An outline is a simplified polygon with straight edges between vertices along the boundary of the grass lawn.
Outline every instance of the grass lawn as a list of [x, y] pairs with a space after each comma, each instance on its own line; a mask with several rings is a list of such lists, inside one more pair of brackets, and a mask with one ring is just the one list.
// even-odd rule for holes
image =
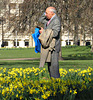
[[5, 48], [6, 49], [0, 49], [0, 59], [4, 59], [17, 58], [36, 58], [40, 57], [40, 55], [38, 52], [37, 54], [34, 52], [34, 48], [13, 48], [9, 49]]
[[[89, 50], [91, 50], [89, 46], [84, 47], [82, 46], [78, 47], [80, 46], [73, 47], [69, 46], [70, 47], [62, 47], [62, 57], [65, 59], [61, 61], [59, 61], [59, 67], [61, 68], [65, 68], [67, 69], [72, 68], [76, 69], [74, 68], [81, 68], [83, 69], [89, 67], [89, 66], [93, 68], [93, 53], [91, 53], [91, 51]], [[34, 48], [17, 48], [9, 49], [3, 48], [5, 49], [0, 49], [0, 59], [4, 59], [17, 58], [40, 58], [40, 53], [37, 54], [34, 52]], [[16, 61], [12, 61], [4, 60], [6, 61], [0, 60], [0, 67], [5, 67], [9, 68], [14, 67], [20, 67], [24, 68], [29, 67], [38, 67], [39, 65], [39, 60], [27, 60], [21, 61], [23, 60]], [[46, 67], [47, 67], [46, 63], [45, 66]]]

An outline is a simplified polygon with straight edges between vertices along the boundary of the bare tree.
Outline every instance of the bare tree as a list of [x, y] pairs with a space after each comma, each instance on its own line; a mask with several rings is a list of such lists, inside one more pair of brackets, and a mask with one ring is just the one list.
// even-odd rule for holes
[[[34, 32], [34, 29], [37, 25], [42, 26], [42, 24], [38, 23], [38, 19], [42, 14], [48, 6], [52, 6], [56, 7], [57, 11], [58, 11], [57, 13], [61, 20], [61, 39], [65, 31], [70, 35], [71, 32], [73, 35], [74, 44], [77, 45], [79, 40], [81, 41], [83, 39], [81, 38], [83, 35], [84, 39], [83, 37], [84, 44], [85, 42], [86, 34], [91, 34], [92, 40], [93, 43], [93, 16], [93, 0], [24, 0], [23, 4], [20, 4], [19, 7], [19, 16], [13, 15], [14, 16], [10, 17], [10, 11], [11, 7], [8, 0], [0, 0], [0, 3], [4, 2], [2, 6], [0, 6], [0, 10], [2, 8], [7, 4], [9, 5], [9, 8], [8, 13], [6, 13], [9, 20], [9, 30], [13, 25], [14, 27], [14, 31], [17, 30], [19, 35], [19, 33], [22, 33], [24, 35], [32, 35], [30, 34]], [[92, 46], [91, 50], [93, 51], [93, 44], [92, 42]], [[62, 55], [62, 51], [60, 54], [60, 58]], [[68, 39], [68, 46], [69, 44], [69, 37]], [[79, 35], [80, 34], [82, 35]]]

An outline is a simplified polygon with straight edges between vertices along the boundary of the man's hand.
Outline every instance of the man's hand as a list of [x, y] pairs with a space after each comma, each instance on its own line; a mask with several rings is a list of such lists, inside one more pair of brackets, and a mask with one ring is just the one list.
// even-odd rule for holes
[[39, 29], [39, 33], [41, 34], [43, 30], [42, 26], [40, 31]]

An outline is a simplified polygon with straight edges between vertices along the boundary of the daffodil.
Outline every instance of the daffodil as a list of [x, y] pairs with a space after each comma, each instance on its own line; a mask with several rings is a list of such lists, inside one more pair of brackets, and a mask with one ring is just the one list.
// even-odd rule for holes
[[73, 94], [77, 94], [76, 88], [73, 93]]

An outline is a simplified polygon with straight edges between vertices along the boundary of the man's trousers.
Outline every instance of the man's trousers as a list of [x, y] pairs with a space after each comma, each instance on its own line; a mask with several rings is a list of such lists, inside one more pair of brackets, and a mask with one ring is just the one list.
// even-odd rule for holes
[[55, 51], [54, 50], [51, 54], [51, 62], [48, 62], [48, 69], [50, 77], [57, 78], [61, 77], [60, 76], [59, 69], [59, 53]]

